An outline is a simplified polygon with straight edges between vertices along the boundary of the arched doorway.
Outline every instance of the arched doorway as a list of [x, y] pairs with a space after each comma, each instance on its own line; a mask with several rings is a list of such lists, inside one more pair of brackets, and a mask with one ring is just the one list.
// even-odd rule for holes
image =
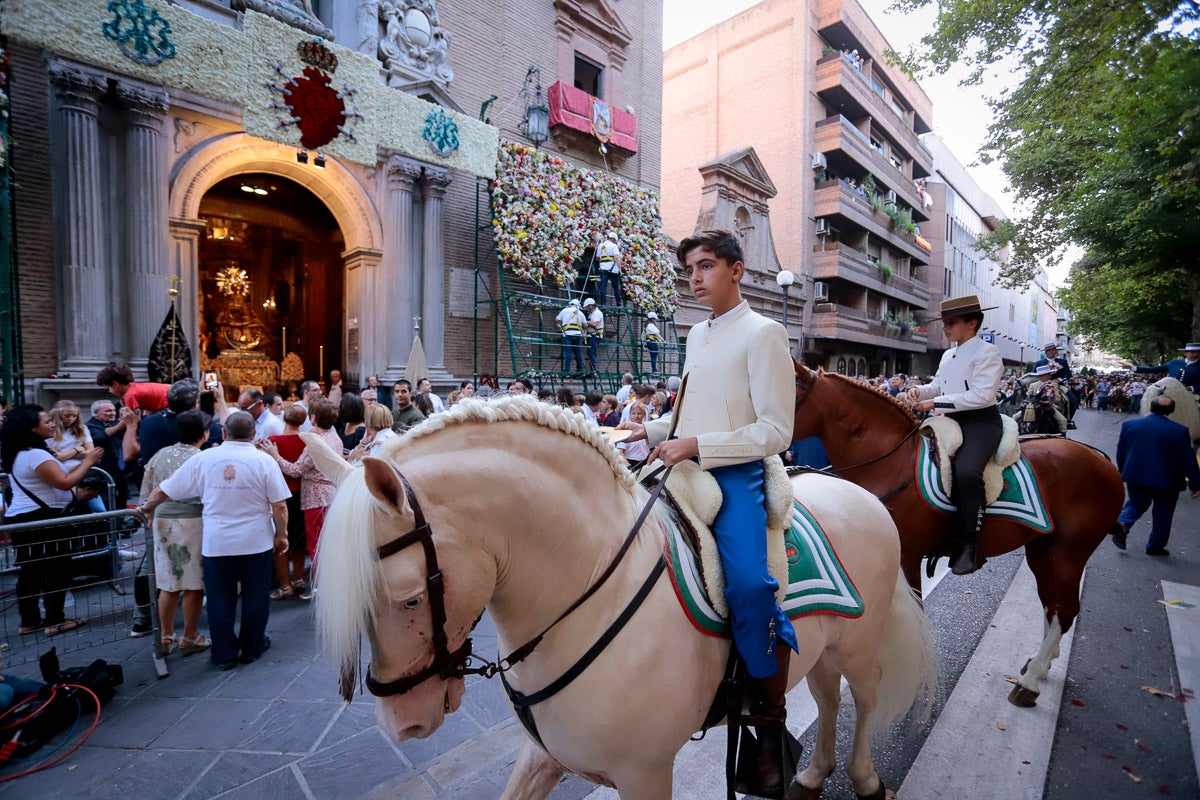
[[[309, 190], [284, 176], [252, 172], [234, 175], [217, 182], [202, 197], [198, 212], [206, 227], [198, 251], [200, 335], [204, 355], [223, 364], [232, 359], [247, 362], [246, 370], [232, 371], [243, 382], [269, 388], [271, 368], [260, 367], [260, 380], [247, 380], [253, 371], [248, 362], [259, 360], [280, 364], [288, 352], [299, 354], [306, 377], [323, 376], [333, 368], [344, 368], [343, 333], [345, 327], [343, 235], [329, 208]], [[281, 384], [297, 382], [285, 372]]]

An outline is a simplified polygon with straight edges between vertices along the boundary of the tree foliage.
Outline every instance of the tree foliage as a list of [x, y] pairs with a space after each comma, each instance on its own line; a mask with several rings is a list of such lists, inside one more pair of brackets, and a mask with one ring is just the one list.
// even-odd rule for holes
[[[1200, 340], [1200, 42], [1197, 37], [1200, 0], [941, 0], [936, 27], [901, 61], [913, 72], [943, 72], [957, 62], [969, 67], [967, 82], [979, 82], [988, 71], [1006, 65], [1022, 76], [1018, 85], [988, 100], [996, 113], [982, 159], [999, 159], [1017, 195], [1030, 206], [1027, 216], [1002, 225], [980, 243], [995, 256], [1007, 246], [1012, 257], [1001, 278], [1009, 285], [1025, 285], [1041, 267], [1055, 264], [1069, 244], [1079, 246], [1086, 255], [1071, 267], [1071, 287], [1060, 295], [1075, 314], [1075, 331], [1096, 344], [1140, 361], [1174, 349], [1187, 335]], [[897, 0], [895, 7], [908, 12], [935, 0]]]

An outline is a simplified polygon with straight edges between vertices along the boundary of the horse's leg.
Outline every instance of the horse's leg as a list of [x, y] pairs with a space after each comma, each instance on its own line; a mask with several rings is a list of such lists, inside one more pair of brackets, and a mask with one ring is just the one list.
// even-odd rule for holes
[[641, 771], [634, 773], [622, 775], [616, 787], [620, 800], [669, 800], [672, 796], [673, 763], [668, 763], [665, 768]]
[[909, 548], [909, 552], [903, 552], [901, 558], [901, 568], [905, 579], [909, 586], [916, 592], [919, 598], [922, 594], [922, 573], [921, 565], [924, 557], [923, 553], [917, 552], [917, 548]]
[[808, 767], [797, 775], [787, 796], [789, 800], [814, 800], [820, 795], [825, 781], [833, 771], [836, 764], [836, 728], [840, 703], [841, 675], [832, 665], [830, 656], [826, 654], [821, 657], [807, 674], [808, 688], [818, 708], [816, 742]]
[[1034, 707], [1040, 692], [1040, 684], [1048, 675], [1052, 662], [1058, 656], [1062, 636], [1072, 625], [1079, 611], [1079, 593], [1085, 559], [1073, 559], [1065, 552], [1056, 557], [1050, 545], [1034, 540], [1026, 544], [1026, 560], [1035, 577], [1040, 601], [1044, 610], [1044, 636], [1039, 650], [1022, 669], [1020, 679], [1008, 696], [1009, 702], [1022, 707]]
[[885, 790], [872, 761], [870, 745], [871, 723], [877, 704], [877, 692], [881, 675], [880, 667], [873, 657], [867, 661], [860, 657], [845, 666], [846, 676], [855, 706], [855, 728], [852, 752], [846, 766], [846, 772], [852, 783], [858, 798], [884, 800]]
[[565, 773], [564, 769], [526, 735], [522, 742], [515, 765], [500, 800], [544, 800], [550, 793]]

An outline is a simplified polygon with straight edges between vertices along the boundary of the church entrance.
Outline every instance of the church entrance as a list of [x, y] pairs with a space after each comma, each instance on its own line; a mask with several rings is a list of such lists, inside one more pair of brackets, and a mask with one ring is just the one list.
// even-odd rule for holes
[[245, 386], [290, 392], [304, 379], [326, 380], [330, 369], [344, 369], [345, 292], [344, 238], [333, 215], [323, 202], [302, 185], [277, 174], [245, 173], [225, 178], [211, 187], [201, 199], [198, 216], [206, 223], [198, 251], [200, 352], [203, 371], [216, 371], [230, 393]]

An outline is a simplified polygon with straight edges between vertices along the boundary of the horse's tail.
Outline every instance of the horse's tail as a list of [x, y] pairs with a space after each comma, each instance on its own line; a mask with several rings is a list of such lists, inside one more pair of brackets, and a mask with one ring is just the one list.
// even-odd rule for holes
[[876, 732], [885, 730], [893, 722], [912, 709], [914, 724], [921, 724], [930, 716], [937, 689], [937, 673], [928, 621], [918, 596], [909, 586], [901, 571], [897, 577], [890, 614], [876, 660], [881, 669], [881, 679], [877, 689], [878, 704], [872, 722]]

